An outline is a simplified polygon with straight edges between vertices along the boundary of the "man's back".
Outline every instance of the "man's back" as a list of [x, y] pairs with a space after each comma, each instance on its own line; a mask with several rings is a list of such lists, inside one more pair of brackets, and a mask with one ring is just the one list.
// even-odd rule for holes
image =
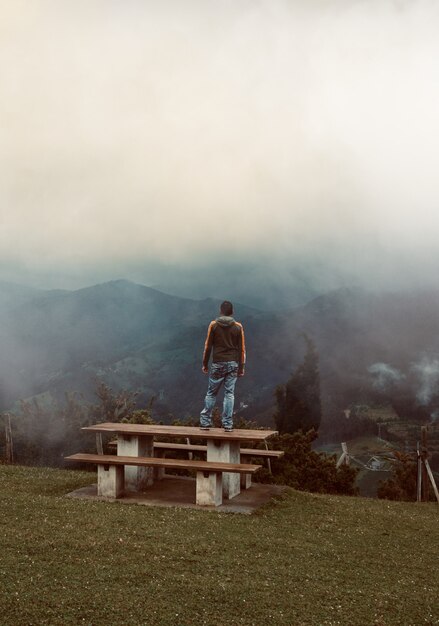
[[219, 362], [236, 361], [240, 366], [241, 372], [245, 363], [245, 345], [244, 334], [242, 324], [235, 321], [233, 317], [222, 315], [210, 323], [206, 339], [203, 360], [203, 367], [207, 367], [210, 356], [213, 348], [213, 362]]

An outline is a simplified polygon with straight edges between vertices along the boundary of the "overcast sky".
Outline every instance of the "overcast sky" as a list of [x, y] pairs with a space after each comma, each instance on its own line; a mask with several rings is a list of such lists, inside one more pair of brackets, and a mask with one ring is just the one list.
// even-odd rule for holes
[[433, 280], [439, 270], [439, 5], [436, 0], [308, 0], [0, 0], [0, 279], [50, 286], [72, 286], [118, 276], [156, 282], [160, 266], [201, 267], [219, 259], [296, 265], [317, 263], [356, 282], [377, 283], [376, 272], [401, 284]]

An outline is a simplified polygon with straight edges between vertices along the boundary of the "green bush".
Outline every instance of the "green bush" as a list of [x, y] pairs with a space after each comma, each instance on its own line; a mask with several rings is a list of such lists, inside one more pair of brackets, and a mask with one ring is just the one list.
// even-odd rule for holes
[[380, 481], [380, 483], [377, 494], [379, 498], [391, 500], [416, 501], [417, 463], [413, 456], [404, 453], [394, 452], [395, 460], [392, 472], [392, 476], [386, 481]]
[[272, 475], [266, 467], [255, 474], [255, 481], [268, 483], [285, 484], [299, 490], [323, 493], [354, 495], [359, 491], [355, 486], [355, 481], [358, 470], [350, 466], [343, 465], [337, 468], [335, 456], [330, 456], [312, 450], [312, 443], [317, 437], [316, 430], [310, 430], [306, 432], [298, 431], [292, 434], [284, 434], [270, 439], [270, 447], [277, 450], [282, 450], [286, 453], [282, 458], [271, 462]]

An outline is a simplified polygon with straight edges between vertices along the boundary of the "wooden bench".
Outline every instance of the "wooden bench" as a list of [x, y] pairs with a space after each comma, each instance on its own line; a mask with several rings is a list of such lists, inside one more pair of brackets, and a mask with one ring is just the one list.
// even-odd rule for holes
[[[207, 453], [207, 445], [169, 443], [165, 442], [154, 442], [154, 455], [161, 458], [166, 450], [175, 451], [181, 451], [189, 453], [194, 452], [198, 452]], [[240, 456], [251, 457], [261, 457], [269, 459], [279, 459], [284, 455], [284, 451], [266, 450], [260, 449], [240, 448]], [[251, 473], [241, 473], [241, 489], [247, 489], [251, 487]], [[163, 469], [158, 469], [156, 477], [159, 479], [163, 478], [165, 470]], [[269, 465], [270, 474], [271, 472], [271, 466]]]
[[[196, 452], [207, 453], [207, 445], [189, 444], [191, 443], [184, 444], [164, 442], [154, 442], [153, 446], [154, 456], [162, 459], [166, 450], [175, 451], [180, 451], [189, 453]], [[240, 455], [250, 457], [261, 457], [269, 459], [279, 459], [284, 455], [284, 451], [280, 451], [265, 449], [260, 449], [240, 448]], [[250, 488], [252, 483], [251, 478], [251, 473], [241, 473], [241, 488], [246, 489]], [[155, 479], [160, 480], [165, 477], [165, 467], [155, 468]], [[107, 444], [112, 448], [117, 446], [117, 441], [113, 440]], [[271, 472], [271, 467], [269, 464], [270, 474]], [[101, 453], [101, 448], [97, 450]]]
[[[196, 452], [207, 453], [207, 445], [190, 444], [190, 443], [185, 444], [162, 442], [153, 442], [154, 455], [161, 459], [166, 451], [180, 451], [189, 453]], [[269, 459], [279, 459], [284, 455], [284, 451], [280, 451], [265, 449], [259, 449], [241, 448], [240, 451], [241, 456], [254, 457], [261, 457]], [[246, 489], [251, 486], [251, 473], [241, 473], [241, 488]], [[165, 474], [165, 468], [157, 468], [155, 477], [159, 480], [163, 478]], [[107, 444], [112, 448], [117, 446], [117, 441], [113, 440]], [[269, 466], [270, 472], [271, 467]]]
[[[154, 456], [159, 456], [162, 450], [175, 450], [188, 453], [193, 452], [207, 452], [207, 446], [190, 443], [170, 443], [162, 441], [154, 441]], [[279, 459], [286, 453], [282, 450], [263, 450], [254, 448], [241, 448], [240, 452], [242, 456], [254, 457], [257, 456], [270, 459]], [[107, 443], [110, 448], [116, 448], [118, 442], [114, 440]], [[155, 453], [157, 449], [158, 454]]]
[[[207, 445], [184, 444], [161, 442], [154, 442], [154, 449], [174, 450], [178, 450], [190, 452], [196, 451], [203, 452], [207, 451]], [[241, 448], [239, 453], [244, 456], [257, 457], [262, 457], [279, 458], [284, 455], [284, 451], [281, 451], [257, 449]]]
[[98, 496], [117, 498], [121, 497], [124, 491], [124, 466], [130, 466], [177, 469], [183, 469], [196, 472], [196, 504], [203, 506], [219, 506], [222, 502], [222, 478], [223, 472], [230, 472], [242, 474], [253, 474], [262, 466], [258, 465], [226, 463], [177, 459], [169, 459], [153, 457], [139, 457], [78, 453], [64, 458], [72, 462], [97, 464], [98, 469]]
[[[207, 452], [207, 445], [170, 443], [166, 442], [154, 442], [154, 449], [161, 450], [172, 450], [192, 452]], [[245, 456], [254, 457], [275, 458], [276, 459], [280, 458], [284, 455], [284, 451], [280, 451], [265, 449], [259, 449], [241, 448], [240, 451], [241, 455]], [[116, 447], [118, 441], [114, 440], [106, 444], [110, 447]]]

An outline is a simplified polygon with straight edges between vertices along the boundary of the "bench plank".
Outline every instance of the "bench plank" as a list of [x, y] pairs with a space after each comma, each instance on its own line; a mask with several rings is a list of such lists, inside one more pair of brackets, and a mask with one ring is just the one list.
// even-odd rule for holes
[[[182, 444], [159, 442], [154, 442], [154, 448], [187, 451], [198, 451], [203, 452], [207, 451], [207, 445], [186, 444]], [[239, 453], [244, 456], [254, 456], [280, 458], [284, 455], [284, 451], [281, 451], [257, 449], [241, 448]]]
[[[192, 452], [207, 452], [207, 445], [189, 444], [170, 443], [164, 442], [154, 442], [154, 448], [168, 450], [174, 450]], [[239, 453], [244, 456], [262, 457], [280, 458], [284, 455], [284, 451], [259, 449], [241, 448]], [[107, 445], [113, 446], [117, 445], [117, 441], [112, 441]]]
[[95, 464], [100, 465], [126, 465], [152, 467], [166, 468], [171, 469], [181, 469], [219, 473], [225, 472], [244, 473], [255, 473], [262, 466], [250, 464], [237, 464], [180, 459], [172, 459], [153, 457], [140, 457], [109, 455], [103, 455], [84, 453], [79, 453], [65, 457], [65, 460], [70, 461]]

